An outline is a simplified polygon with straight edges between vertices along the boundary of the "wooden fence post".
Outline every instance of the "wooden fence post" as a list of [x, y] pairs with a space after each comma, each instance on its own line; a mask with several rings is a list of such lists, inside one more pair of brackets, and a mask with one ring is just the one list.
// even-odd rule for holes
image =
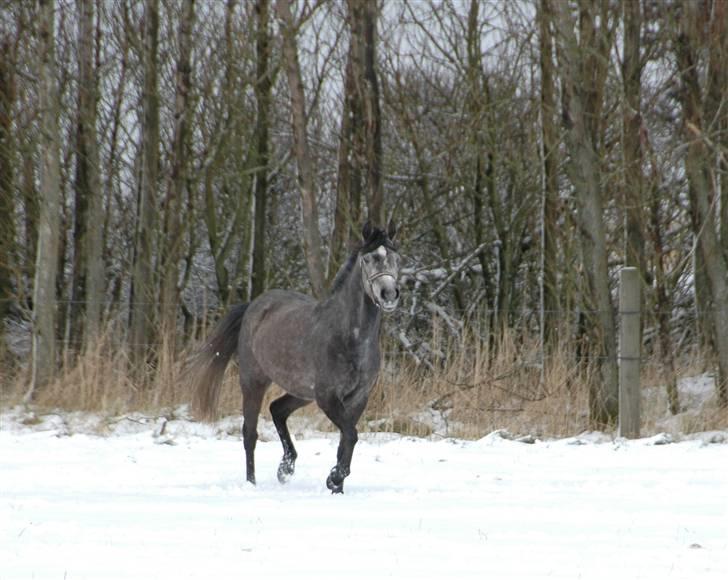
[[620, 329], [619, 338], [619, 437], [636, 438], [640, 436], [640, 349], [641, 345], [640, 326], [640, 285], [638, 269], [633, 267], [625, 267], [620, 270], [619, 304]]

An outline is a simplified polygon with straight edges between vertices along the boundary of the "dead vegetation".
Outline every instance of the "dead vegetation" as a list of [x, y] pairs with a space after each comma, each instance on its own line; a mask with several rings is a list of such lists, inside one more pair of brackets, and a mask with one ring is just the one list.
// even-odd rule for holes
[[[544, 355], [537, 340], [517, 340], [510, 332], [496, 345], [468, 332], [457, 338], [442, 335], [434, 326], [429, 345], [442, 356], [430, 366], [415, 363], [412, 358], [386, 339], [384, 345], [385, 359], [361, 426], [363, 430], [392, 431], [408, 435], [477, 438], [497, 429], [506, 429], [512, 433], [548, 437], [574, 435], [590, 429], [588, 414], [588, 386], [596, 371], [577, 360], [565, 344]], [[127, 349], [112, 342], [107, 334], [94, 348], [78, 356], [66, 355], [57, 378], [36, 396], [32, 406], [41, 410], [87, 411], [109, 416], [116, 416], [137, 411], [155, 413], [189, 404], [193, 397], [186, 379], [186, 362], [193, 353], [189, 349], [172, 356], [166, 344], [161, 345], [159, 357], [141, 369], [134, 366]], [[682, 413], [673, 419], [668, 412], [663, 373], [659, 364], [647, 360], [642, 371], [643, 399], [643, 435], [671, 429], [683, 432], [728, 429], [728, 413], [715, 403], [703, 405], [688, 392], [684, 396]], [[28, 365], [5, 366], [0, 378], [2, 407], [6, 408], [21, 404], [30, 379]], [[237, 365], [231, 364], [226, 373], [220, 398], [219, 413], [223, 416], [240, 414], [241, 396], [237, 381]], [[298, 412], [308, 416], [309, 423], [322, 431], [331, 428], [325, 417], [313, 404]], [[690, 363], [678, 369], [678, 377], [699, 376], [707, 366], [697, 357], [691, 357]], [[267, 395], [270, 401], [282, 392], [275, 385]]]

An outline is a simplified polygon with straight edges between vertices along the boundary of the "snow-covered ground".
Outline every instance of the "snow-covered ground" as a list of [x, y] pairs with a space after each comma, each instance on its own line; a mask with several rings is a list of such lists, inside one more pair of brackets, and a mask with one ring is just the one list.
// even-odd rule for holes
[[641, 578], [728, 579], [728, 433], [710, 433], [673, 443], [668, 435], [633, 441], [615, 440], [600, 434], [526, 444], [498, 431], [478, 441], [416, 439], [386, 434], [362, 434], [343, 496], [332, 496], [323, 483], [337, 453], [335, 435], [304, 430], [298, 441], [299, 459], [295, 478], [283, 487], [274, 476], [282, 452], [269, 424], [264, 424], [257, 454], [258, 487], [245, 484], [237, 417], [208, 427], [185, 421], [130, 416], [111, 423], [83, 415], [53, 415], [34, 419], [18, 409], [0, 415], [0, 579], [215, 578], [538, 578]]

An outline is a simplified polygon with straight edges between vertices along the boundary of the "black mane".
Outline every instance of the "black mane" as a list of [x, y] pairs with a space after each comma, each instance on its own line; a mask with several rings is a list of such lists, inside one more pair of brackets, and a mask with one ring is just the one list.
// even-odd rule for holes
[[355, 250], [348, 258], [346, 262], [341, 266], [336, 275], [329, 291], [329, 295], [335, 294], [344, 284], [344, 283], [355, 266], [358, 256], [358, 250]]
[[357, 253], [361, 254], [365, 254], [376, 250], [379, 246], [383, 246], [396, 252], [398, 249], [394, 242], [389, 237], [385, 230], [374, 227], [365, 241], [361, 244], [357, 250]]

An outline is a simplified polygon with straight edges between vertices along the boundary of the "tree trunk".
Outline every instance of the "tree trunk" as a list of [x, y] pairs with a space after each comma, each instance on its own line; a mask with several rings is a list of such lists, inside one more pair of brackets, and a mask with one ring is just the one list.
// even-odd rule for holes
[[728, 64], [728, 0], [713, 0], [712, 9], [709, 14], [708, 33], [708, 62], [706, 98], [706, 126], [712, 128], [710, 137], [714, 144], [717, 195], [721, 212], [719, 232], [723, 254], [728, 263]]
[[708, 317], [718, 361], [718, 376], [716, 382], [719, 400], [722, 405], [728, 405], [728, 259], [722, 250], [717, 232], [719, 216], [715, 197], [713, 167], [709, 151], [706, 146], [703, 122], [703, 99], [698, 73], [698, 50], [700, 46], [700, 31], [696, 7], [686, 3], [679, 25], [679, 29], [675, 44], [675, 51], [678, 70], [682, 83], [681, 97], [683, 112], [683, 129], [686, 146], [685, 167], [689, 185], [689, 193], [694, 232], [707, 279], [707, 293], [711, 302], [712, 314]]
[[559, 51], [563, 91], [563, 114], [566, 131], [566, 141], [569, 154], [568, 173], [576, 195], [583, 264], [587, 282], [587, 308], [591, 313], [591, 325], [600, 365], [601, 379], [590, 388], [590, 419], [599, 426], [614, 424], [618, 411], [618, 385], [616, 331], [610, 287], [602, 196], [600, 163], [597, 151], [599, 126], [609, 44], [605, 37], [607, 24], [602, 13], [600, 30], [595, 29], [596, 14], [583, 3], [580, 15], [580, 33], [578, 42], [568, 3], [559, 3], [557, 21], [561, 46]]
[[157, 334], [153, 332], [155, 304], [153, 265], [156, 194], [158, 185], [159, 161], [159, 134], [158, 52], [159, 0], [146, 0], [145, 5], [142, 60], [143, 80], [141, 135], [141, 176], [138, 196], [134, 261], [130, 302], [130, 340], [135, 367], [141, 371], [144, 366]]
[[74, 261], [74, 278], [71, 323], [74, 330], [71, 336], [77, 338], [82, 330], [84, 347], [93, 346], [100, 330], [101, 310], [105, 282], [103, 271], [103, 203], [99, 177], [99, 156], [96, 129], [97, 105], [97, 77], [95, 67], [95, 49], [94, 0], [81, 0], [78, 5], [79, 12], [78, 31], [78, 49], [79, 77], [77, 102], [76, 171], [75, 185], [77, 202], [75, 215], [77, 236], [74, 241], [74, 254], [79, 253]]
[[363, 35], [361, 45], [363, 52], [363, 72], [361, 80], [361, 88], [366, 140], [366, 153], [365, 160], [368, 208], [369, 212], [368, 219], [384, 228], [385, 224], [383, 186], [382, 181], [382, 140], [380, 95], [379, 84], [376, 69], [377, 14], [378, 9], [376, 0], [349, 0], [350, 5], [358, 3], [362, 22], [358, 29]]
[[276, 0], [276, 10], [282, 26], [283, 46], [283, 56], [285, 63], [290, 96], [294, 154], [297, 162], [298, 171], [297, 175], [302, 207], [304, 249], [312, 291], [315, 297], [320, 298], [324, 295], [325, 275], [322, 257], [322, 245], [318, 222], [318, 212], [316, 195], [314, 169], [309, 148], [306, 131], [305, 95], [301, 75], [296, 38], [296, 29], [291, 12], [291, 0]]
[[344, 98], [339, 141], [336, 204], [329, 262], [329, 278], [333, 280], [339, 267], [345, 260], [350, 240], [357, 230], [361, 217], [362, 178], [360, 158], [361, 136], [363, 124], [361, 102], [357, 88], [358, 81], [356, 77], [360, 68], [357, 64], [358, 47], [361, 35], [356, 33], [355, 28], [358, 24], [350, 7], [348, 15], [350, 35], [344, 84]]
[[[478, 14], [480, 3], [475, 0], [471, 0], [468, 14], [467, 39], [468, 110], [471, 118], [470, 143], [472, 149], [473, 171], [472, 201], [473, 207], [473, 228], [476, 247], [480, 247], [485, 241], [484, 213], [486, 196], [485, 191], [488, 180], [487, 170], [493, 158], [487, 149], [483, 133], [485, 120], [483, 108], [489, 106], [489, 100], [487, 96], [487, 87], [483, 86], [481, 70], [481, 56], [480, 33], [478, 23]], [[490, 279], [487, 252], [481, 251], [478, 256], [481, 267], [481, 276], [489, 299], [488, 302], [495, 310], [497, 297], [500, 293], [493, 286]], [[456, 294], [458, 307], [461, 308], [465, 301]], [[495, 338], [491, 332], [491, 341]]]
[[[235, 155], [235, 159], [241, 159], [236, 181], [236, 194], [231, 194], [227, 189], [226, 178], [220, 175], [225, 170], [230, 150], [247, 137], [244, 133], [249, 118], [242, 116], [247, 109], [246, 95], [237, 90], [240, 82], [237, 66], [239, 57], [236, 43], [239, 37], [234, 25], [236, 0], [227, 0], [224, 21], [224, 78], [222, 82], [220, 103], [221, 110], [210, 135], [206, 137], [212, 148], [204, 162], [203, 190], [204, 198], [204, 209], [202, 213], [214, 267], [218, 295], [221, 305], [225, 306], [233, 302], [242, 302], [250, 299], [250, 270], [248, 266], [250, 243], [252, 239], [250, 224], [252, 212], [251, 174], [257, 178], [260, 167], [256, 169], [256, 154]], [[218, 194], [221, 186], [227, 194], [222, 201]], [[250, 144], [250, 151], [256, 153], [257, 141]], [[231, 259], [237, 252], [238, 258], [233, 266]], [[256, 99], [261, 86], [256, 84]], [[199, 91], [204, 92], [210, 88], [201, 86]], [[266, 184], [266, 198], [271, 194]], [[267, 179], [268, 167], [262, 177]], [[256, 128], [256, 140], [259, 132]]]
[[385, 225], [383, 184], [382, 177], [382, 146], [380, 93], [376, 59], [378, 7], [374, 0], [347, 0], [347, 20], [349, 27], [349, 45], [344, 84], [344, 97], [339, 148], [336, 210], [329, 267], [330, 278], [335, 275], [337, 267], [344, 259], [351, 236], [358, 236], [362, 198], [364, 194], [368, 211], [368, 219], [377, 224]]
[[[670, 324], [670, 315], [673, 309], [672, 302], [669, 297], [666, 278], [666, 255], [662, 232], [663, 228], [660, 213], [660, 197], [656, 187], [650, 196], [651, 222], [651, 229], [654, 255], [655, 289], [655, 305], [661, 358], [663, 362], [667, 384], [667, 393], [670, 412], [674, 415], [679, 412], [679, 396], [678, 392]], [[655, 172], [653, 185], [657, 185], [657, 176]]]
[[188, 181], [189, 145], [188, 141], [190, 108], [189, 103], [191, 83], [191, 41], [194, 23], [194, 0], [185, 0], [182, 5], [179, 21], [178, 44], [179, 51], [175, 76], [175, 100], [173, 140], [171, 150], [171, 173], [164, 208], [165, 224], [161, 255], [162, 284], [161, 291], [161, 326], [166, 343], [174, 348], [176, 332], [179, 296], [180, 263], [185, 230], [182, 219], [184, 208], [184, 196], [188, 189]]
[[558, 335], [559, 306], [558, 289], [558, 249], [557, 245], [558, 195], [558, 155], [559, 139], [555, 119], [556, 110], [553, 63], [553, 40], [551, 30], [553, 19], [551, 0], [541, 0], [538, 18], [539, 22], [539, 34], [541, 85], [542, 172], [543, 170], [542, 241], [542, 330], [544, 344], [552, 346]]
[[10, 312], [15, 296], [13, 288], [13, 278], [14, 250], [16, 233], [15, 222], [15, 178], [14, 165], [16, 161], [16, 152], [12, 126], [13, 110], [15, 99], [15, 53], [9, 36], [2, 30], [0, 40], [0, 49], [3, 55], [0, 59], [0, 364], [3, 364], [5, 319]]
[[[124, 19], [124, 23], [120, 28], [120, 68], [114, 92], [110, 113], [109, 127], [105, 130], [109, 133], [108, 142], [108, 152], [100, 163], [107, 169], [102, 174], [103, 186], [103, 196], [106, 201], [104, 212], [104, 221], [102, 235], [103, 252], [101, 259], [103, 283], [102, 290], [102, 298], [108, 288], [109, 303], [106, 308], [101, 308], [109, 318], [116, 315], [123, 307], [121, 297], [123, 280], [128, 280], [128, 270], [123, 270], [107, 274], [106, 265], [112, 261], [111, 253], [106, 250], [106, 243], [110, 236], [111, 225], [115, 216], [114, 200], [115, 188], [121, 176], [123, 154], [125, 149], [121, 139], [125, 126], [124, 109], [124, 97], [129, 81], [129, 56], [131, 31], [128, 20]], [[133, 251], [133, 236], [130, 236], [131, 247]], [[100, 70], [98, 62], [95, 69]], [[97, 51], [97, 60], [100, 55]]]
[[272, 72], [269, 65], [270, 47], [269, 18], [269, 0], [257, 0], [255, 7], [256, 15], [256, 72], [255, 93], [257, 108], [257, 113], [255, 135], [256, 147], [255, 208], [251, 299], [264, 292], [266, 284], [265, 245], [267, 217], [266, 212], [268, 191], [269, 151], [269, 138], [271, 94], [272, 88]]
[[[508, 199], [498, 193], [496, 177], [496, 137], [494, 132], [495, 116], [490, 90], [490, 81], [483, 71], [480, 40], [479, 10], [480, 4], [477, 0], [470, 0], [466, 33], [467, 55], [466, 71], [468, 87], [468, 108], [471, 118], [470, 138], [473, 163], [473, 193], [475, 245], [480, 246], [484, 240], [483, 212], [485, 208], [489, 210], [496, 239], [493, 245], [496, 266], [494, 274], [495, 282], [491, 284], [492, 328], [494, 332], [491, 336], [493, 346], [497, 347], [500, 338], [507, 327], [512, 309], [512, 298], [513, 271], [516, 263], [513, 240], [520, 234], [514, 234]], [[485, 251], [479, 255], [484, 274], [487, 270]]]
[[641, 111], [641, 77], [642, 67], [640, 50], [641, 22], [641, 3], [637, 1], [623, 3], [624, 32], [623, 43], [624, 54], [622, 67], [624, 94], [623, 111], [623, 151], [625, 182], [625, 265], [637, 267], [643, 280], [645, 273], [643, 198], [642, 154], [640, 134], [642, 122]]
[[668, 276], [669, 268], [670, 248], [666, 246], [665, 234], [669, 221], [662, 218], [664, 202], [659, 190], [661, 179], [657, 161], [646, 131], [641, 133], [642, 149], [650, 163], [650, 174], [647, 180], [650, 219], [648, 231], [652, 242], [652, 251], [653, 263], [655, 304], [654, 309], [658, 327], [658, 337], [661, 359], [663, 364], [669, 410], [674, 415], [680, 411], [680, 405], [673, 342], [671, 331], [671, 317], [673, 310], [673, 303]]
[[58, 257], [60, 202], [60, 137], [59, 124], [60, 102], [56, 68], [54, 22], [55, 3], [51, 0], [40, 0], [38, 17], [39, 37], [39, 56], [40, 60], [38, 90], [40, 125], [40, 198], [39, 233], [33, 295], [32, 380], [26, 399], [30, 399], [54, 377], [56, 363], [55, 320], [56, 305], [55, 291]]

